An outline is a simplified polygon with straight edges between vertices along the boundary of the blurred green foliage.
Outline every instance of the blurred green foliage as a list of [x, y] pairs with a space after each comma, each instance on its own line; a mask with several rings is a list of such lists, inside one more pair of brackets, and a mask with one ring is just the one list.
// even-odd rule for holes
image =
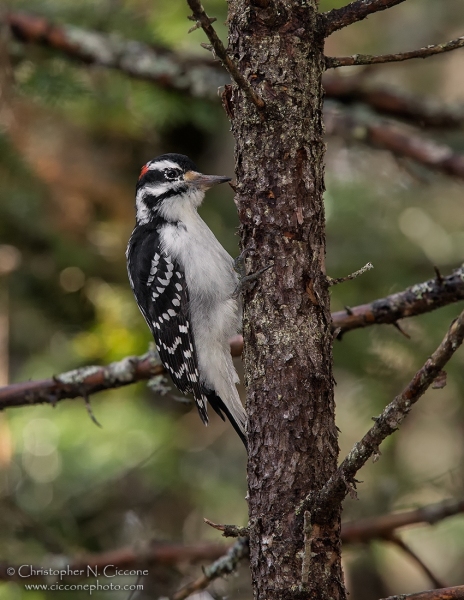
[[[89, 363], [100, 364], [145, 351], [151, 338], [134, 302], [126, 280], [124, 250], [133, 222], [133, 187], [141, 164], [159, 153], [173, 151], [189, 154], [206, 172], [233, 174], [233, 142], [221, 105], [182, 96], [104, 69], [75, 63], [52, 50], [10, 42], [15, 84], [10, 97], [15, 126], [3, 127], [0, 136], [0, 262], [14, 248], [17, 266], [9, 275], [2, 275], [1, 314], [9, 316], [9, 345], [0, 349], [0, 364], [9, 365], [11, 381], [43, 377]], [[98, 552], [151, 540], [217, 540], [217, 535], [202, 524], [204, 515], [216, 522], [246, 524], [245, 455], [233, 431], [214, 417], [206, 431], [193, 410], [178, 400], [177, 390], [161, 398], [139, 385], [100, 394], [90, 400], [101, 429], [91, 423], [82, 400], [62, 402], [57, 406], [11, 409], [0, 420], [0, 517], [1, 559], [15, 564], [46, 563], [45, 555], [75, 556], [79, 552]], [[464, 216], [462, 184], [396, 161], [389, 155], [329, 139], [327, 158], [328, 273], [340, 277], [371, 261], [376, 268], [355, 281], [333, 288], [333, 309], [364, 303], [432, 277], [434, 264], [446, 274], [464, 259]], [[355, 518], [433, 502], [464, 493], [462, 469], [464, 448], [463, 353], [453, 358], [446, 389], [429, 392], [400, 432], [384, 443], [381, 460], [363, 471], [358, 502], [346, 501], [346, 518]], [[407, 339], [391, 326], [354, 331], [335, 343], [338, 418], [344, 454], [436, 346], [459, 307], [452, 306], [403, 324], [412, 339]], [[201, 30], [188, 35], [187, 3], [157, 0], [13, 0], [10, 9], [33, 11], [60, 22], [165, 46], [188, 55], [203, 55]], [[405, 49], [450, 39], [464, 19], [464, 7], [450, 0], [411, 1], [330, 37], [327, 53], [378, 52]], [[428, 588], [428, 582], [407, 557], [381, 543], [369, 549], [346, 549], [347, 578], [356, 596], [359, 565], [390, 594]], [[454, 76], [464, 64], [452, 55], [423, 62], [389, 66], [371, 72], [372, 78], [445, 100], [462, 98], [463, 90]], [[464, 519], [458, 516], [433, 528], [409, 531], [406, 538], [449, 585], [463, 583]], [[229, 189], [211, 191], [202, 209], [202, 215], [232, 255], [238, 254], [236, 212]], [[0, 584], [0, 600], [47, 600], [53, 593], [25, 592], [21, 584]], [[217, 593], [250, 598], [245, 566], [239, 579], [215, 585]], [[226, 2], [211, 0], [205, 3], [208, 13], [217, 16], [217, 31], [226, 40]], [[448, 140], [463, 149], [462, 131]], [[321, 11], [346, 3], [323, 0]], [[164, 595], [156, 587], [152, 597]], [[73, 593], [76, 600], [88, 594]]]

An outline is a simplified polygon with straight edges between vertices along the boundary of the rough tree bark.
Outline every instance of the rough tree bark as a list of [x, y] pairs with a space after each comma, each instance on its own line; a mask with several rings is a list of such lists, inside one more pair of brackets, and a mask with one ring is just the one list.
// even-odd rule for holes
[[240, 217], [242, 247], [251, 249], [247, 259], [247, 271], [255, 271], [273, 263], [254, 288], [246, 293], [244, 315], [244, 360], [249, 421], [249, 454], [248, 469], [251, 567], [255, 597], [260, 600], [318, 598], [345, 598], [340, 559], [339, 532], [339, 513], [332, 513], [327, 522], [304, 528], [304, 515], [297, 512], [297, 507], [309, 491], [320, 489], [337, 467], [338, 443], [334, 417], [331, 320], [328, 289], [324, 266], [325, 252], [324, 212], [322, 198], [324, 189], [322, 101], [323, 37], [317, 14], [317, 1], [280, 0], [271, 3], [266, 0], [229, 0], [229, 50], [242, 72], [265, 103], [263, 111], [250, 103], [236, 86], [226, 88], [223, 99], [231, 120], [235, 143], [237, 187], [236, 201]]

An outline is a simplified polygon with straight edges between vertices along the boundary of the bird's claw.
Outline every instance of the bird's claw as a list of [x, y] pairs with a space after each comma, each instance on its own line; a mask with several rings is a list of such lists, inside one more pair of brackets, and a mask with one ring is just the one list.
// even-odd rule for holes
[[256, 283], [256, 280], [265, 272], [274, 266], [274, 263], [273, 263], [251, 274], [247, 275], [240, 276], [238, 285], [235, 289], [233, 295], [235, 299], [243, 292], [252, 289], [252, 284]]

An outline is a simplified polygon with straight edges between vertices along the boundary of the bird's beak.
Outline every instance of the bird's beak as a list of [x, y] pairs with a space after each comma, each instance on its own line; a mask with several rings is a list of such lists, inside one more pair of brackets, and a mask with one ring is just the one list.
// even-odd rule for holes
[[205, 191], [216, 185], [230, 181], [231, 181], [231, 178], [223, 176], [206, 175], [193, 171], [187, 171], [184, 176], [184, 180], [189, 184], [203, 191]]

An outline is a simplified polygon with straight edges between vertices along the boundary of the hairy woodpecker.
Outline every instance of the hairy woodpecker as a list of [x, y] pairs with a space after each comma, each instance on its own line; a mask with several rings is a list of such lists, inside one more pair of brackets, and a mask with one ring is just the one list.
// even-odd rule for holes
[[176, 154], [164, 154], [147, 163], [141, 170], [136, 189], [136, 225], [130, 238], [126, 254], [129, 280], [139, 307], [154, 337], [162, 362], [179, 390], [185, 393], [192, 393], [203, 423], [208, 424], [207, 401], [224, 420], [224, 412], [246, 446], [245, 420], [246, 414], [235, 387], [239, 380], [230, 355], [229, 338], [239, 330], [241, 323], [241, 305], [235, 292], [239, 283], [233, 260], [198, 214], [197, 209], [203, 200], [206, 190], [217, 184], [230, 181], [228, 177], [202, 175], [187, 156]]

